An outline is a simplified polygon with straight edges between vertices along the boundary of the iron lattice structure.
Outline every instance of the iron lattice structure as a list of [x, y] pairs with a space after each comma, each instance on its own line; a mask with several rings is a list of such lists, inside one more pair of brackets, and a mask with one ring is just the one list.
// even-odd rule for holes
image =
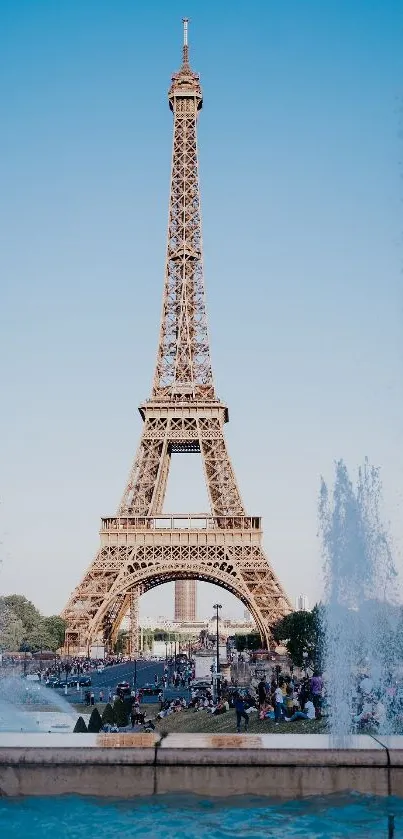
[[[203, 580], [220, 585], [242, 600], [253, 616], [265, 645], [270, 643], [270, 625], [291, 610], [291, 605], [262, 550], [261, 518], [246, 514], [226, 446], [223, 427], [228, 420], [227, 407], [216, 396], [211, 365], [204, 290], [197, 138], [197, 118], [203, 103], [199, 77], [189, 66], [186, 20], [184, 23], [183, 62], [179, 72], [173, 75], [168, 97], [174, 120], [172, 165], [165, 281], [157, 358], [151, 397], [139, 408], [144, 424], [139, 447], [116, 516], [102, 519], [100, 549], [69, 601], [63, 614], [67, 622], [67, 642], [70, 648], [81, 649], [101, 639], [108, 645], [115, 640], [123, 616], [129, 611], [133, 621], [138, 612], [136, 604], [140, 595], [151, 588], [168, 581], [175, 581], [175, 610], [177, 619], [195, 620], [195, 580]], [[162, 514], [171, 456], [174, 452], [201, 453], [211, 511], [201, 515], [182, 514], [171, 516]]]

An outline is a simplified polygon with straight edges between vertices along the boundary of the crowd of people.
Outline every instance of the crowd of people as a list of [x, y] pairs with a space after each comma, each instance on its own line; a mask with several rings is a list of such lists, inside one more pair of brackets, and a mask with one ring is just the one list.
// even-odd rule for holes
[[[206, 687], [199, 689], [196, 684], [190, 690], [188, 698], [180, 697], [165, 700], [162, 690], [159, 696], [160, 708], [156, 719], [161, 719], [184, 711], [193, 712], [203, 711], [218, 716], [234, 709], [236, 717], [236, 729], [240, 733], [242, 725], [247, 732], [251, 715], [255, 713], [261, 721], [272, 720], [278, 725], [281, 721], [290, 722], [320, 719], [322, 712], [323, 679], [316, 671], [311, 678], [306, 678], [296, 681], [290, 675], [266, 682], [262, 677], [256, 689], [238, 689], [224, 681], [221, 686], [220, 696], [214, 695], [212, 689]], [[141, 722], [138, 717], [140, 706], [136, 704], [131, 723]], [[177, 680], [173, 676], [171, 683], [177, 687]]]
[[316, 670], [311, 678], [306, 677], [298, 681], [290, 675], [272, 679], [269, 684], [262, 678], [257, 687], [260, 720], [271, 719], [277, 724], [281, 721], [292, 722], [299, 720], [310, 720], [319, 719], [322, 714], [323, 680], [320, 674]]

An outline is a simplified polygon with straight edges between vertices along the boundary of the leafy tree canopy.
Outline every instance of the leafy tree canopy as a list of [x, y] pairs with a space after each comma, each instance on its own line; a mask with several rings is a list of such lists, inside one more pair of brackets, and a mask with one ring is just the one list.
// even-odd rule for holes
[[316, 605], [312, 611], [299, 611], [293, 612], [283, 618], [272, 627], [272, 634], [277, 643], [283, 643], [287, 650], [293, 664], [299, 668], [305, 665], [321, 668], [321, 662], [323, 646], [322, 608]]
[[51, 641], [49, 648], [55, 650], [62, 646], [64, 643], [66, 626], [66, 622], [58, 615], [54, 615], [43, 618], [43, 622], [50, 637]]
[[63, 619], [56, 615], [44, 618], [34, 604], [22, 595], [13, 594], [0, 599], [0, 647], [11, 652], [23, 649], [34, 651], [49, 649], [55, 651], [64, 643], [65, 623]]
[[15, 651], [19, 649], [24, 637], [24, 628], [23, 624], [11, 607], [7, 606], [4, 601], [4, 598], [0, 598], [0, 650]]
[[235, 646], [238, 652], [242, 652], [245, 650], [254, 650], [259, 649], [261, 645], [261, 641], [259, 633], [249, 633], [247, 634], [235, 634]]
[[4, 597], [4, 603], [13, 610], [14, 614], [21, 620], [24, 627], [24, 631], [28, 633], [35, 630], [41, 619], [41, 614], [31, 601], [21, 595], [14, 594]]

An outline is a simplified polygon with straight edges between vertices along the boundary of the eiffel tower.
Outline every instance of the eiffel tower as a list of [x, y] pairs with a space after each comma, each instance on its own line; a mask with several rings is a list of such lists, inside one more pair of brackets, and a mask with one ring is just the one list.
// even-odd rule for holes
[[[221, 586], [239, 598], [247, 607], [254, 619], [264, 644], [269, 646], [271, 624], [292, 610], [290, 602], [262, 550], [261, 518], [246, 514], [224, 439], [223, 426], [228, 420], [228, 408], [216, 397], [211, 364], [205, 305], [197, 140], [197, 118], [203, 104], [199, 76], [189, 67], [188, 22], [185, 18], [182, 65], [172, 77], [168, 98], [174, 120], [173, 145], [166, 268], [158, 351], [151, 396], [139, 409], [144, 424], [138, 450], [116, 516], [101, 519], [99, 551], [68, 602], [63, 614], [67, 622], [66, 643], [70, 650], [83, 650], [93, 643], [102, 641], [109, 648], [114, 642], [123, 617], [130, 611], [132, 630], [132, 651], [136, 650], [138, 603], [139, 596], [153, 587], [169, 581], [176, 581], [175, 602], [176, 619], [195, 619], [195, 580], [204, 580]], [[201, 453], [211, 510], [202, 516], [185, 513], [170, 515], [162, 513], [171, 455], [178, 453]]]

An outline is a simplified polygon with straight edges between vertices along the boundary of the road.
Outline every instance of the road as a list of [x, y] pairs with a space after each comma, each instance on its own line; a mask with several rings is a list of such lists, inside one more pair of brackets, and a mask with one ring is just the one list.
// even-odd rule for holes
[[[117, 683], [125, 681], [134, 687], [135, 672], [137, 668], [136, 685], [138, 689], [148, 683], [154, 684], [155, 675], [162, 679], [165, 661], [150, 661], [138, 659], [137, 663], [130, 661], [117, 665], [107, 666], [101, 674], [93, 670], [90, 674], [92, 682], [91, 688], [82, 687], [79, 692], [74, 688], [69, 688], [66, 698], [72, 704], [82, 703], [85, 691], [90, 689], [95, 695], [95, 703], [99, 702], [99, 691], [102, 690], [104, 695], [104, 701], [107, 701], [109, 690], [115, 695]], [[188, 697], [188, 689], [180, 689], [168, 688], [164, 694], [167, 699], [183, 696]], [[143, 697], [143, 702], [157, 702], [157, 696]], [[64, 695], [63, 690], [58, 690], [59, 694]]]

